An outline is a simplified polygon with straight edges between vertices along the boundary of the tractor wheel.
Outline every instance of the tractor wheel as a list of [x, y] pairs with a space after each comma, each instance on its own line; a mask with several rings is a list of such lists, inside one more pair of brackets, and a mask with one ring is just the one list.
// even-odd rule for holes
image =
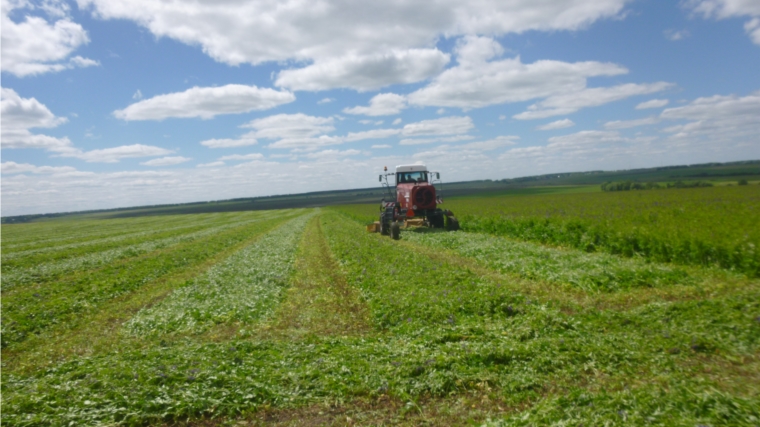
[[435, 214], [430, 216], [429, 219], [430, 226], [433, 228], [444, 228], [445, 224], [445, 222], [443, 214], [439, 214]]
[[380, 231], [381, 235], [388, 235], [389, 233], [389, 222], [386, 221], [383, 214], [381, 214], [380, 217]]
[[390, 229], [390, 234], [392, 239], [395, 240], [399, 240], [400, 238], [400, 227], [399, 222], [395, 221], [391, 224]]
[[453, 216], [446, 216], [448, 225], [447, 223], [446, 229], [449, 231], [456, 231], [460, 229], [459, 224], [457, 219]]

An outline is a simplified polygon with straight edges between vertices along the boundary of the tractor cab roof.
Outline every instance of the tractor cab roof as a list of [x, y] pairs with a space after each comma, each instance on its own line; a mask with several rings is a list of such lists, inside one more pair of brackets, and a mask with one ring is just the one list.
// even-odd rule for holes
[[425, 165], [419, 164], [414, 164], [412, 165], [397, 165], [396, 168], [396, 173], [407, 172], [427, 172], [427, 168]]

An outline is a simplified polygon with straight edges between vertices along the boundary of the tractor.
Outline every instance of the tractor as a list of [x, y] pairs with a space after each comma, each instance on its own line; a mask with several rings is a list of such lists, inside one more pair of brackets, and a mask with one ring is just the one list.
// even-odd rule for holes
[[[384, 167], [384, 174], [379, 175], [379, 179], [386, 191], [386, 195], [390, 202], [384, 198], [381, 202], [379, 220], [369, 227], [368, 230], [378, 232], [384, 235], [389, 235], [395, 240], [399, 239], [401, 226], [425, 226], [433, 228], [445, 228], [452, 231], [459, 230], [459, 223], [451, 211], [441, 209], [437, 206], [443, 203], [440, 192], [436, 190], [435, 183], [442, 187], [440, 179], [440, 173], [428, 171], [426, 165], [397, 165], [395, 172], [387, 172], [387, 167]], [[389, 176], [395, 176], [395, 198], [388, 180]]]

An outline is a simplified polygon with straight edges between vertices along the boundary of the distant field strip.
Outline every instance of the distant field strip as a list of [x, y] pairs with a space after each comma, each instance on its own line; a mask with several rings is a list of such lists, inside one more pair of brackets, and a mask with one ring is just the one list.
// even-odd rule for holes
[[2, 277], [2, 288], [4, 292], [23, 285], [54, 280], [60, 276], [68, 273], [88, 270], [109, 264], [116, 260], [137, 256], [157, 250], [202, 238], [234, 228], [273, 217], [276, 214], [268, 214], [225, 224], [199, 228], [201, 230], [190, 232], [170, 233], [174, 236], [146, 241], [130, 245], [118, 246], [113, 249], [106, 249], [101, 251], [99, 247], [90, 247], [91, 253], [72, 258], [66, 258], [45, 263], [37, 263], [24, 259], [21, 266], [12, 265], [4, 269]]
[[15, 251], [4, 251], [2, 257], [4, 263], [17, 258], [30, 256], [40, 254], [46, 254], [52, 252], [63, 252], [67, 254], [73, 252], [72, 250], [86, 246], [92, 246], [96, 245], [101, 246], [110, 243], [123, 243], [132, 239], [139, 239], [161, 233], [194, 228], [202, 228], [214, 224], [219, 224], [233, 222], [242, 216], [238, 215], [237, 217], [222, 218], [212, 217], [201, 219], [195, 219], [191, 221], [179, 221], [161, 225], [139, 231], [127, 233], [115, 233], [106, 237], [98, 237], [90, 239], [86, 239], [82, 236], [74, 242], [57, 245], [48, 244], [40, 245], [32, 249], [27, 249]]
[[14, 252], [12, 251], [47, 247], [104, 237], [111, 237], [119, 235], [143, 231], [147, 229], [160, 228], [166, 225], [190, 224], [221, 219], [225, 214], [208, 214], [204, 215], [184, 215], [149, 217], [130, 219], [88, 219], [57, 222], [45, 222], [22, 224], [3, 224], [3, 251]]
[[565, 283], [582, 290], [592, 292], [611, 292], [640, 287], [659, 287], [676, 284], [694, 284], [696, 279], [680, 268], [667, 265], [648, 263], [638, 259], [629, 259], [607, 254], [587, 253], [574, 249], [564, 249], [548, 248], [535, 243], [521, 242], [506, 238], [475, 233], [419, 232], [404, 232], [403, 240], [436, 248], [451, 249], [464, 256], [473, 258], [483, 265], [501, 272], [515, 274], [527, 279], [535, 279], [556, 283]]
[[257, 230], [270, 228], [286, 220], [288, 216], [297, 215], [300, 211], [291, 211], [286, 214], [267, 220], [250, 220], [234, 226], [226, 226], [221, 230], [206, 231], [202, 236], [125, 260], [111, 262], [99, 269], [65, 277], [58, 281], [47, 283], [43, 286], [35, 286], [20, 288], [9, 294], [3, 296], [2, 329], [2, 344], [4, 348], [23, 341], [28, 334], [37, 333], [51, 326], [70, 321], [80, 313], [95, 311], [101, 303], [138, 289], [145, 284], [171, 273], [190, 267], [241, 241]]
[[251, 323], [271, 315], [289, 281], [292, 272], [294, 255], [305, 226], [313, 214], [307, 214], [298, 217], [283, 224], [248, 247], [231, 256], [221, 264], [215, 266], [188, 286], [178, 289], [158, 304], [140, 311], [135, 317], [124, 326], [126, 332], [134, 335], [165, 334], [177, 332], [202, 332], [217, 324], [234, 322]]

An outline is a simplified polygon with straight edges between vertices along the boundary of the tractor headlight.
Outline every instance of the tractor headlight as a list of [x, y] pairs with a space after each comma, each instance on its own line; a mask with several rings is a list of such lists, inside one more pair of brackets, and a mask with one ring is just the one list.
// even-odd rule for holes
[[412, 208], [413, 210], [417, 210], [417, 206], [415, 205], [413, 205]]

